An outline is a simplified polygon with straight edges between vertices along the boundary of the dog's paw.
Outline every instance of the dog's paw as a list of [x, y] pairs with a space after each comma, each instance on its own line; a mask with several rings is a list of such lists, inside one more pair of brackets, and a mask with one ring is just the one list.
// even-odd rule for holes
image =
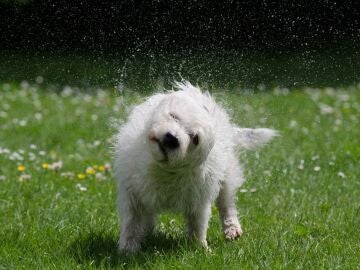
[[203, 248], [208, 249], [209, 247], [207, 241], [208, 240], [199, 240], [200, 243]]
[[137, 253], [141, 248], [141, 246], [139, 242], [135, 241], [128, 241], [124, 242], [120, 242], [119, 246], [118, 247], [118, 253], [121, 254], [129, 255]]
[[211, 254], [212, 252], [212, 250], [209, 246], [206, 240], [202, 240], [204, 241], [201, 241], [201, 244], [204, 249], [206, 252]]
[[241, 236], [243, 232], [241, 228], [242, 227], [233, 226], [231, 226], [229, 227], [224, 230], [225, 238], [229, 240], [233, 240]]
[[225, 238], [229, 240], [233, 240], [241, 236], [243, 232], [240, 224], [237, 218], [235, 217], [231, 217], [224, 220], [224, 230]]

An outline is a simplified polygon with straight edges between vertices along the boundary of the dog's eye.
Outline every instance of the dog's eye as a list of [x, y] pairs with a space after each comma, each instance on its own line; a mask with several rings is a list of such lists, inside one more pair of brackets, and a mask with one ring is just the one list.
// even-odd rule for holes
[[179, 118], [179, 117], [172, 113], [169, 113], [170, 116], [177, 121], [181, 120]]
[[194, 145], [198, 145], [199, 143], [199, 138], [198, 134], [189, 134], [190, 138]]

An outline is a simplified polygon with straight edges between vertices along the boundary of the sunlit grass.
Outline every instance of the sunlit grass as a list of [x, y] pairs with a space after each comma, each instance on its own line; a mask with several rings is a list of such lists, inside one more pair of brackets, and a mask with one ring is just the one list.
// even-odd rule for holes
[[122, 268], [127, 267], [161, 269], [243, 269], [266, 268], [270, 269], [325, 268], [356, 269], [360, 252], [360, 190], [359, 181], [360, 139], [359, 135], [360, 95], [358, 86], [343, 88], [303, 88], [289, 92], [286, 88], [275, 88], [267, 93], [213, 92], [217, 99], [227, 107], [235, 124], [252, 127], [260, 126], [277, 128], [282, 134], [274, 142], [259, 151], [241, 154], [248, 180], [239, 193], [238, 206], [245, 234], [236, 242], [225, 241], [220, 229], [216, 208], [210, 223], [208, 238], [212, 253], [207, 252], [187, 242], [183, 232], [184, 223], [181, 216], [171, 214], [162, 216], [155, 235], [148, 237], [142, 253], [132, 257], [117, 256], [116, 251], [119, 223], [115, 203], [115, 186], [111, 170], [111, 144], [114, 127], [121, 122], [131, 105], [143, 97], [125, 88], [121, 96], [111, 91], [98, 90], [89, 94], [73, 92], [69, 87], [56, 94], [40, 84], [0, 84], [0, 269], [61, 269]]

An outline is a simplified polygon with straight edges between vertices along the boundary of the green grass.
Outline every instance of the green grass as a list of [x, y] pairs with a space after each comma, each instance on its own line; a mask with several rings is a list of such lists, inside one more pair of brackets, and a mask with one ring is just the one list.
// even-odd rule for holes
[[[114, 133], [114, 119], [122, 119], [130, 105], [142, 99], [143, 95], [125, 90], [122, 97], [111, 91], [75, 92], [66, 96], [66, 92], [54, 93], [42, 84], [3, 84], [0, 90], [0, 269], [85, 269], [106, 268], [199, 269], [359, 269], [360, 239], [360, 162], [360, 92], [358, 87], [330, 88], [317, 89], [303, 88], [289, 92], [281, 88], [254, 94], [235, 92], [214, 91], [215, 97], [227, 107], [235, 123], [251, 127], [260, 126], [277, 128], [283, 135], [258, 152], [243, 153], [240, 157], [246, 165], [247, 181], [239, 195], [238, 205], [240, 216], [245, 233], [238, 241], [230, 242], [224, 240], [215, 207], [207, 236], [212, 253], [187, 243], [183, 233], [184, 225], [180, 216], [162, 215], [156, 233], [148, 238], [141, 253], [132, 257], [116, 256], [116, 246], [119, 230], [119, 222], [115, 204], [115, 185], [111, 172], [101, 172], [102, 181], [89, 174], [81, 181], [76, 174], [84, 173], [88, 166], [111, 163], [111, 137]], [[43, 163], [52, 163], [61, 160], [64, 164], [58, 172], [41, 168]], [[31, 175], [31, 179], [23, 181], [18, 180], [22, 174]], [[18, 165], [26, 165], [26, 170], [20, 173], [17, 169]], [[62, 176], [64, 172], [74, 173], [74, 178]], [[254, 188], [256, 192], [244, 192]]]

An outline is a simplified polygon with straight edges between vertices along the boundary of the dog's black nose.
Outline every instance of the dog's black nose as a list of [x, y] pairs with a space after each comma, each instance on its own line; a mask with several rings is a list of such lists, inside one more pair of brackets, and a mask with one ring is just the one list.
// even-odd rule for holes
[[179, 143], [178, 139], [174, 136], [171, 133], [167, 132], [164, 137], [162, 143], [163, 146], [170, 149], [174, 149], [178, 148], [180, 144]]

